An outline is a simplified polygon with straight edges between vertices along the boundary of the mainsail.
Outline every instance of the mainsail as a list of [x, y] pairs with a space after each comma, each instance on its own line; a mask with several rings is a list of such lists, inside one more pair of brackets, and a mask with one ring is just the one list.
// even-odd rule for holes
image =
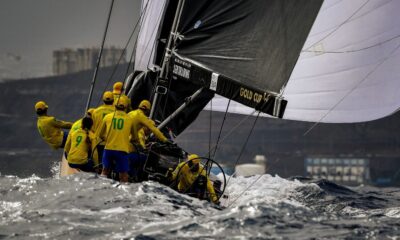
[[[337, 123], [370, 121], [387, 116], [397, 111], [400, 106], [400, 71], [397, 65], [400, 61], [400, 17], [398, 13], [400, 9], [400, 2], [387, 0], [357, 0], [351, 1], [325, 0], [317, 17], [286, 87], [282, 95], [288, 102], [283, 118], [287, 119], [304, 121]], [[254, 110], [238, 103], [231, 103], [230, 112], [245, 114], [251, 114]], [[216, 96], [213, 101], [212, 109], [218, 111], [225, 111], [227, 103], [226, 99]]]
[[[165, 7], [160, 27], [153, 27], [159, 41], [149, 44], [156, 46], [153, 52], [155, 56], [148, 54], [147, 61], [156, 66], [161, 66], [166, 72], [165, 76], [160, 76], [156, 79], [137, 79], [137, 82], [142, 81], [150, 82], [151, 89], [138, 88], [147, 84], [137, 84], [133, 96], [148, 91], [147, 97], [152, 98], [151, 92], [155, 89], [162, 97], [156, 103], [159, 107], [155, 115], [156, 119], [162, 121], [196, 91], [202, 89], [201, 95], [193, 99], [191, 104], [177, 116], [173, 127], [175, 133], [180, 133], [198, 114], [216, 93], [262, 112], [279, 117], [283, 115], [286, 104], [280, 93], [290, 76], [309, 32], [321, 6], [323, 0], [254, 0], [250, 1], [238, 0], [234, 1], [183, 0], [179, 1], [168, 1]], [[170, 32], [172, 32], [172, 45], [167, 47], [165, 43]], [[142, 59], [145, 50], [137, 49], [136, 57]], [[175, 13], [176, 29], [172, 29], [172, 9]], [[160, 56], [159, 51], [166, 47], [166, 55]], [[161, 62], [162, 58], [168, 58], [164, 69]], [[154, 12], [144, 14], [160, 19]], [[139, 42], [145, 35], [139, 34]], [[160, 93], [169, 92], [165, 95]]]

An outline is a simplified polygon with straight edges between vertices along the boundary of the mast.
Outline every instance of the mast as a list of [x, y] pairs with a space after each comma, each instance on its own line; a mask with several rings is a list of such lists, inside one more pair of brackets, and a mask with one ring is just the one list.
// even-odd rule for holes
[[185, 1], [186, 0], [179, 0], [177, 7], [176, 13], [174, 18], [173, 23], [171, 30], [165, 50], [165, 52], [160, 72], [157, 80], [157, 84], [155, 90], [155, 95], [152, 103], [152, 107], [150, 113], [150, 119], [154, 119], [154, 114], [158, 99], [160, 93], [161, 94], [166, 94], [167, 90], [165, 86], [158, 84], [160, 83], [160, 79], [166, 79], [167, 74], [166, 69], [167, 63], [169, 62], [171, 55], [172, 38], [176, 36], [179, 23]]

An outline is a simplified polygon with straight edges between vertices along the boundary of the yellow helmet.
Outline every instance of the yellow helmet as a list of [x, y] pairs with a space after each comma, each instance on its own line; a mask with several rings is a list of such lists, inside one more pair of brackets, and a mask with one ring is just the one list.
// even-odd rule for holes
[[102, 98], [104, 102], [109, 102], [114, 100], [113, 93], [110, 91], [106, 91], [105, 93], [104, 91], [103, 97], [104, 98]]
[[116, 106], [119, 108], [127, 109], [126, 108], [128, 107], [129, 101], [128, 97], [124, 95], [123, 95], [119, 97], [116, 102], [117, 102]]
[[116, 94], [121, 94], [123, 86], [123, 83], [121, 82], [116, 82], [113, 86], [113, 93]]
[[48, 105], [43, 101], [38, 101], [35, 105], [35, 111], [48, 109]]
[[139, 105], [139, 109], [150, 110], [151, 108], [151, 103], [147, 100], [142, 100]]
[[188, 156], [188, 160], [195, 164], [199, 164], [201, 159], [200, 158], [197, 154], [191, 154]]

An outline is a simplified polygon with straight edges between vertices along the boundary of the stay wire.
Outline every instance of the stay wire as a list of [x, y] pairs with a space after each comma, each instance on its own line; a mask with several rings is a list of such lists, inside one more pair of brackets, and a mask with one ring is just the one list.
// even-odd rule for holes
[[127, 78], [131, 65], [132, 65], [132, 63], [133, 58], [135, 51], [134, 47], [133, 50], [132, 50], [130, 58], [128, 64], [124, 77], [124, 79], [128, 79]]
[[[250, 137], [251, 136], [257, 121], [260, 115], [261, 111], [259, 111], [256, 118], [255, 119], [252, 126], [250, 131], [243, 145], [234, 165], [234, 169], [235, 169], [237, 164], [238, 164], [239, 160], [241, 157], [245, 149]], [[230, 175], [229, 177], [226, 185], [228, 186], [229, 182], [231, 178], [234, 174]]]
[[211, 99], [210, 103], [209, 120], [209, 142], [208, 146], [209, 144], [208, 158], [211, 158], [211, 149], [212, 133], [212, 113], [213, 107], [212, 105], [213, 99]]
[[[224, 136], [220, 141], [221, 142], [222, 142], [234, 132], [234, 130], [235, 130], [240, 126], [251, 116], [257, 111], [255, 109], [253, 112], [242, 119], [238, 124], [231, 128], [231, 130], [225, 135]], [[211, 147], [211, 150], [213, 150], [217, 147], [216, 146], [215, 144], [212, 149]]]
[[[131, 40], [140, 22], [141, 23], [143, 20], [143, 16], [147, 10], [148, 3], [149, 1], [146, 4], [146, 5], [140, 15], [138, 20], [135, 25], [124, 47], [122, 53], [121, 53], [116, 65], [115, 65], [111, 74], [108, 79], [106, 84], [102, 92], [103, 93], [106, 91], [119, 66], [122, 59]], [[101, 95], [96, 106], [98, 106], [102, 99]], [[129, 69], [129, 66], [128, 67]]]
[[95, 69], [91, 84], [91, 86], [87, 102], [85, 110], [85, 115], [87, 111], [88, 111], [92, 97], [95, 84], [97, 77], [98, 70], [99, 68], [103, 50], [106, 38], [108, 31], [110, 21], [114, 3], [114, 0], [112, 0], [111, 3], [108, 15], [105, 31], [104, 32], [101, 46], [97, 60], [96, 68]]
[[213, 158], [215, 157], [218, 147], [220, 139], [222, 132], [222, 130], [224, 126], [227, 115], [229, 108], [231, 100], [232, 99], [229, 99], [226, 109], [224, 116], [219, 132], [215, 146], [213, 154]]

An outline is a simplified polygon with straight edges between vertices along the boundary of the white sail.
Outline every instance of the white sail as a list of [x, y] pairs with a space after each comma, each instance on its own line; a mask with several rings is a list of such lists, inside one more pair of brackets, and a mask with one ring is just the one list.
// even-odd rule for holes
[[140, 30], [138, 37], [136, 50], [135, 57], [135, 70], [146, 71], [150, 67], [153, 62], [155, 45], [158, 34], [158, 31], [166, 3], [166, 0], [142, 0], [142, 8], [141, 12], [143, 13], [141, 21], [141, 25]]
[[[287, 119], [316, 122], [330, 122], [335, 123], [368, 121], [384, 117], [393, 113], [400, 107], [400, 69], [398, 65], [400, 59], [400, 1], [380, 0], [354, 0], [350, 1], [338, 0], [325, 0], [302, 51], [298, 61], [283, 93], [283, 97], [289, 102], [283, 118]], [[247, 114], [254, 112], [254, 110], [232, 101], [228, 112]], [[216, 111], [225, 111], [228, 100], [217, 96], [212, 103], [212, 109]], [[205, 109], [211, 109], [209, 104]]]

